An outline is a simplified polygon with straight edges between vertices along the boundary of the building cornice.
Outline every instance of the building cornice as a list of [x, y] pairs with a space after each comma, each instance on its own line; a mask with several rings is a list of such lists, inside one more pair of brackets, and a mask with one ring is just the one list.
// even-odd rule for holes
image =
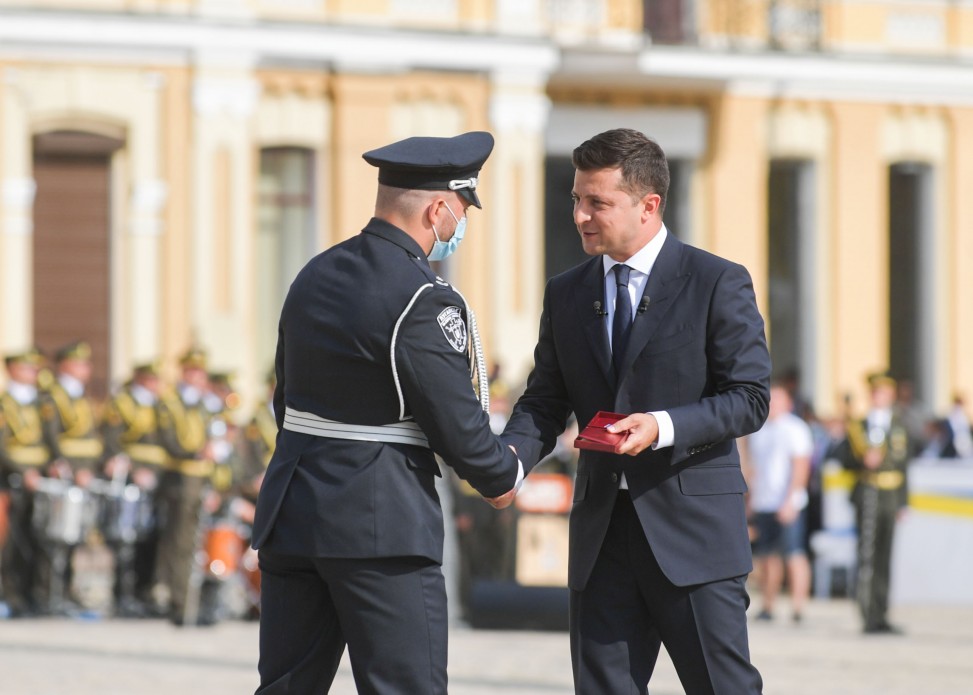
[[496, 71], [546, 74], [556, 69], [560, 57], [556, 45], [546, 40], [491, 34], [426, 31], [302, 23], [216, 20], [209, 18], [17, 10], [0, 10], [0, 58], [62, 60], [69, 57], [116, 63], [137, 58], [142, 62], [190, 64], [201, 54], [242, 54], [255, 56], [259, 65], [298, 64], [316, 68], [385, 72], [420, 69], [492, 73]]
[[729, 92], [774, 98], [784, 98], [940, 105], [973, 105], [973, 62], [962, 60], [913, 59], [888, 56], [841, 56], [833, 54], [793, 54], [765, 51], [748, 53], [662, 47], [651, 47], [642, 51], [638, 59], [639, 72], [646, 78], [671, 82], [676, 80], [689, 87], [695, 84], [708, 89], [717, 88]]

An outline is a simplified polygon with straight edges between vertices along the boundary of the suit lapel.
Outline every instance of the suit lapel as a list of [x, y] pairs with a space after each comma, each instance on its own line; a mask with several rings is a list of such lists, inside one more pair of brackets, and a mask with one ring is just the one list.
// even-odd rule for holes
[[684, 286], [689, 274], [680, 274], [680, 266], [683, 244], [670, 233], [664, 244], [649, 276], [642, 299], [648, 298], [648, 305], [645, 311], [637, 314], [633, 323], [624, 361], [621, 370], [622, 375], [627, 374], [636, 358], [642, 351], [660, 326], [663, 318]]
[[588, 341], [596, 363], [609, 384], [613, 386], [615, 381], [612, 368], [606, 316], [597, 314], [595, 308], [595, 302], [599, 303], [602, 311], [606, 311], [604, 292], [604, 281], [603, 262], [600, 255], [590, 261], [588, 266], [583, 272], [582, 279], [575, 297], [577, 314]]

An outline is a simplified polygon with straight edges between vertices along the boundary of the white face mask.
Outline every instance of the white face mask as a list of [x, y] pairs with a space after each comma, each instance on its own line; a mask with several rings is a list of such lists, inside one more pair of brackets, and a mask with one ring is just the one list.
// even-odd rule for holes
[[440, 240], [434, 224], [433, 229], [436, 240], [428, 256], [429, 261], [441, 261], [453, 253], [457, 248], [464, 237], [467, 225], [467, 218], [464, 213], [463, 219], [457, 219], [455, 215], [451, 210], [447, 204], [446, 207], [447, 210], [457, 223], [455, 231], [453, 235], [447, 243]]

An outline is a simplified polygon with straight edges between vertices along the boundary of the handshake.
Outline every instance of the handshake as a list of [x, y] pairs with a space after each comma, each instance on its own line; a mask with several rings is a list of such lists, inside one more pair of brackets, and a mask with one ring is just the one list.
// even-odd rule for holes
[[[518, 465], [519, 471], [517, 481], [512, 489], [500, 496], [492, 498], [483, 497], [490, 505], [499, 510], [509, 507], [513, 502], [516, 495], [522, 483], [524, 478], [522, 465], [518, 457]], [[510, 448], [512, 452], [517, 455], [516, 449], [511, 445]]]

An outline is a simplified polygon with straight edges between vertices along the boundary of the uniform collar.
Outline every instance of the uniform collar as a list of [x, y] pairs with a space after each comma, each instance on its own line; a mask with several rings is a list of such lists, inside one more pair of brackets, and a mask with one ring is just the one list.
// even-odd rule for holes
[[75, 399], [81, 398], [84, 394], [85, 387], [83, 383], [69, 374], [58, 374], [58, 381], [59, 383], [70, 398]]
[[17, 403], [21, 405], [29, 405], [35, 402], [38, 396], [38, 391], [36, 386], [10, 380], [7, 386], [8, 393], [12, 396]]
[[150, 406], [155, 404], [156, 400], [156, 396], [146, 388], [138, 384], [133, 384], [130, 389], [130, 392], [134, 400], [142, 406]]
[[379, 237], [399, 246], [412, 255], [428, 263], [426, 254], [416, 240], [409, 236], [406, 232], [394, 225], [380, 218], [373, 217], [362, 231]]

